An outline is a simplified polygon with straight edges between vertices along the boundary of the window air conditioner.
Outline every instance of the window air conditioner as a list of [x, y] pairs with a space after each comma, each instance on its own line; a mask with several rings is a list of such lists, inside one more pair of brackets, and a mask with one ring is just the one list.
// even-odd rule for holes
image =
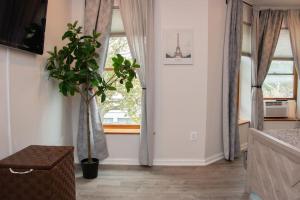
[[274, 101], [265, 101], [264, 104], [264, 116], [267, 117], [288, 117], [289, 110], [288, 101], [276, 101], [272, 100]]

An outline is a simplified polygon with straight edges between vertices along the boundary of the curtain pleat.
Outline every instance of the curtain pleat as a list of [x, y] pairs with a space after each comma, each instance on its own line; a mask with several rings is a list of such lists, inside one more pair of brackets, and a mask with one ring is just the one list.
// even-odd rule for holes
[[300, 10], [289, 10], [287, 14], [287, 22], [290, 34], [291, 43], [295, 66], [298, 73], [298, 77], [300, 78]]
[[[99, 51], [99, 56], [98, 63], [100, 68], [98, 73], [102, 73], [104, 69], [107, 53], [109, 42], [109, 36], [111, 27], [112, 15], [113, 4], [113, 0], [86, 0], [85, 5], [84, 32], [86, 34], [92, 34], [93, 30], [101, 33], [99, 40], [101, 44]], [[100, 161], [108, 157], [108, 152], [106, 140], [102, 126], [101, 118], [99, 109], [95, 98], [94, 97], [90, 104], [90, 113], [91, 121], [90, 119], [91, 130], [92, 138], [91, 136], [92, 144], [92, 156], [99, 159]], [[87, 157], [87, 131], [86, 122], [87, 118], [85, 110], [87, 109], [83, 99], [81, 99], [79, 114], [79, 124], [77, 140], [77, 148], [79, 161]]]
[[272, 61], [273, 57], [279, 37], [280, 32], [282, 24], [286, 11], [276, 10], [263, 10], [261, 11], [254, 11], [253, 17], [252, 38], [252, 105], [251, 122], [251, 126], [259, 130], [263, 130], [264, 120], [264, 114], [263, 95], [262, 86], [267, 74]]
[[233, 160], [240, 155], [240, 149], [238, 127], [238, 110], [237, 106], [238, 86], [238, 75], [240, 64], [241, 55], [242, 39], [242, 27], [243, 5], [242, 0], [230, 0], [227, 5], [226, 28], [225, 36], [224, 41], [224, 49], [223, 72], [223, 143], [224, 153], [225, 159], [229, 160]]
[[153, 86], [154, 82], [153, 78], [154, 72], [153, 43], [154, 45], [153, 36], [153, 17], [154, 9], [153, 0], [120, 0], [120, 9], [123, 22], [129, 45], [132, 55], [142, 67], [137, 71], [140, 82], [143, 89], [142, 94], [142, 112], [141, 127], [139, 151], [139, 161], [141, 165], [152, 166], [153, 162], [153, 144], [154, 136], [153, 113], [154, 108], [153, 107], [154, 97]]

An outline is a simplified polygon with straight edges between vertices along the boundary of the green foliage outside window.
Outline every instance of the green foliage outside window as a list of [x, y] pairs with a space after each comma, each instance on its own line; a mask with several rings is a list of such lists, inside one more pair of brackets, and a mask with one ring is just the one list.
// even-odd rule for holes
[[[122, 87], [122, 85], [118, 82], [115, 83], [114, 86], [117, 90], [113, 91], [108, 91], [106, 94], [106, 101], [102, 104], [98, 101], [101, 107], [101, 114], [105, 124], [105, 117], [104, 119], [105, 114], [111, 111], [115, 110], [119, 110], [125, 113], [130, 120], [125, 123], [128, 124], [140, 124], [141, 116], [141, 92], [142, 92], [139, 80], [137, 79], [132, 80], [133, 87], [129, 93], [127, 93], [126, 88]], [[111, 37], [109, 43], [109, 47], [106, 64], [106, 68], [108, 69], [112, 67], [112, 57], [117, 54], [120, 54], [127, 59], [132, 60], [128, 44], [126, 37]], [[105, 73], [105, 78], [112, 76], [112, 71], [107, 70], [107, 73]], [[118, 123], [124, 123], [123, 121]]]

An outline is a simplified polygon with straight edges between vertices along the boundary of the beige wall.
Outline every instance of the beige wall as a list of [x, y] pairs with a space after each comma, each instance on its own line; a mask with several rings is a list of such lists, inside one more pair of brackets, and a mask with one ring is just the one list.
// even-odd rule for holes
[[[41, 56], [22, 51], [1, 46], [0, 49], [0, 106], [0, 121], [1, 125], [0, 134], [0, 157], [6, 156], [9, 152], [10, 147], [13, 152], [31, 144], [46, 144], [51, 145], [72, 144], [72, 140], [69, 101], [58, 93], [57, 85], [53, 82], [49, 81], [47, 74], [44, 70], [47, 54]], [[71, 0], [50, 0], [48, 4], [47, 22], [45, 44], [45, 52], [52, 49], [56, 45], [61, 45], [60, 39], [66, 27], [71, 18]], [[7, 143], [11, 137], [11, 144]]]

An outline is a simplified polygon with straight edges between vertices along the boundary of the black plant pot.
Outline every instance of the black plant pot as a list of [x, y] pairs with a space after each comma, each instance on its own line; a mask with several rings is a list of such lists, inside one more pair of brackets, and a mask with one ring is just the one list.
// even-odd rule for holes
[[98, 172], [99, 160], [95, 158], [92, 158], [92, 162], [89, 162], [88, 159], [83, 159], [81, 162], [81, 166], [83, 173], [83, 177], [87, 179], [92, 179], [97, 178], [98, 174]]

